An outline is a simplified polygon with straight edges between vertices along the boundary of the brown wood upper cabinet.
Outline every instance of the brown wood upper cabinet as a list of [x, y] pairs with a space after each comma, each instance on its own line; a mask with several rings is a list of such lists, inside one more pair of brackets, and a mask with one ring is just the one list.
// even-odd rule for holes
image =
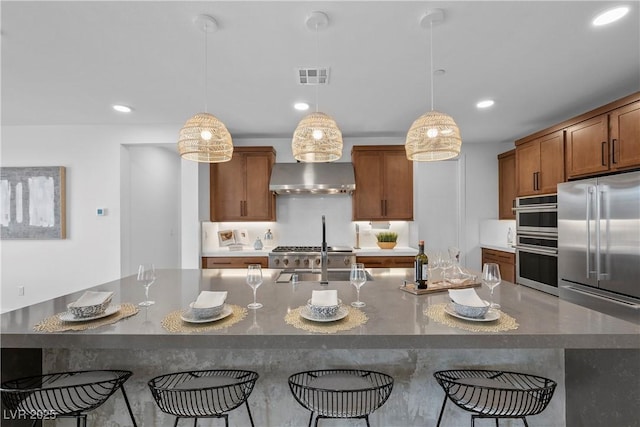
[[634, 168], [640, 166], [640, 100], [633, 103], [620, 107], [612, 111], [581, 122], [567, 128], [566, 155], [566, 168], [568, 178], [587, 176], [612, 171]]
[[553, 193], [557, 192], [557, 184], [564, 181], [564, 131], [560, 130], [523, 143], [516, 146], [517, 196], [523, 196]]
[[269, 191], [269, 181], [276, 155], [273, 147], [234, 147], [234, 152], [231, 161], [222, 163], [214, 163], [210, 165], [210, 211], [211, 221], [275, 221], [275, 195]]
[[352, 151], [352, 162], [354, 166], [356, 188], [352, 197], [352, 220], [413, 220], [413, 163], [407, 159], [404, 145], [386, 145], [384, 146], [353, 146]]
[[516, 164], [515, 149], [498, 155], [499, 175], [499, 219], [515, 219], [515, 214], [512, 209], [516, 195]]

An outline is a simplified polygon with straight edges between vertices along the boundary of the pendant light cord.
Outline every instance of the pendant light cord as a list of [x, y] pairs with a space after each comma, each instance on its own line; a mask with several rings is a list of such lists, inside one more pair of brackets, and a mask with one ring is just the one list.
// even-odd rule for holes
[[430, 74], [431, 96], [431, 111], [435, 110], [434, 109], [434, 86], [433, 79], [434, 81], [433, 59], [433, 20], [431, 20], [430, 23]]
[[205, 24], [203, 29], [204, 35], [204, 97], [205, 113], [209, 112], [208, 111], [207, 98], [208, 88], [207, 84], [208, 64], [208, 33], [207, 24]]
[[317, 22], [315, 26], [316, 38], [316, 69], [318, 74], [317, 76], [316, 91], [315, 89], [316, 95], [316, 113], [318, 112], [319, 96], [320, 75], [319, 74], [320, 70], [319, 59], [319, 33], [318, 29], [319, 25]]

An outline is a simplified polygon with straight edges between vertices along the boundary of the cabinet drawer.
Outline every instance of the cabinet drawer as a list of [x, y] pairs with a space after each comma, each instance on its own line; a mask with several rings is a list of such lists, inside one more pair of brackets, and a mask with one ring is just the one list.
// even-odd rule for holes
[[495, 263], [499, 265], [502, 279], [510, 282], [515, 283], [515, 254], [508, 252], [484, 248], [482, 248], [482, 264], [487, 263]]
[[264, 268], [268, 268], [268, 257], [202, 257], [202, 268], [206, 269], [225, 268], [246, 268], [250, 264], [260, 264]]
[[412, 268], [414, 265], [414, 257], [410, 256], [357, 256], [357, 262], [364, 263], [365, 267], [372, 268]]

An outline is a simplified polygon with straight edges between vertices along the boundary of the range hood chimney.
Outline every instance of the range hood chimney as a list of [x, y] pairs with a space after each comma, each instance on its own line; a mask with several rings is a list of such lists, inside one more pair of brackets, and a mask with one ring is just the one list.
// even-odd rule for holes
[[354, 171], [352, 163], [339, 162], [337, 163], [276, 163], [273, 168], [270, 181], [269, 189], [276, 194], [349, 194], [355, 190], [355, 180]]

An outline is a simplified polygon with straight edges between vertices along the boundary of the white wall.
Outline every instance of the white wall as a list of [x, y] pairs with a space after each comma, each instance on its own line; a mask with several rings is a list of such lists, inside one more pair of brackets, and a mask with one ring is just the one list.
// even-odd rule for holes
[[[206, 197], [208, 186], [207, 166], [185, 161], [170, 161], [171, 154], [159, 152], [155, 145], [166, 144], [173, 146], [180, 124], [161, 126], [3, 126], [2, 131], [1, 166], [31, 166], [58, 165], [67, 167], [67, 239], [50, 241], [2, 241], [0, 308], [5, 311], [113, 280], [128, 272], [147, 251], [144, 241], [155, 246], [158, 251], [152, 256], [168, 266], [179, 256], [182, 268], [197, 268], [200, 249], [200, 221], [206, 220], [208, 208]], [[497, 154], [508, 149], [499, 145], [463, 145], [464, 165], [458, 168], [461, 192], [461, 222], [454, 218], [433, 218], [421, 208], [416, 210], [416, 221], [409, 224], [414, 230], [411, 235], [422, 236], [417, 226], [437, 222], [448, 230], [438, 230], [442, 243], [453, 238], [458, 222], [464, 226], [458, 237], [461, 248], [467, 248], [467, 266], [474, 268], [480, 266], [479, 224], [481, 219], [497, 218]], [[328, 239], [332, 245], [353, 244], [350, 199], [346, 196], [317, 198], [307, 203], [295, 198], [280, 201], [278, 205], [279, 222], [276, 227], [284, 226], [280, 237], [293, 240], [286, 236], [301, 235], [312, 245], [320, 236], [320, 215], [325, 211], [328, 217]], [[143, 204], [141, 210], [131, 202], [132, 195], [143, 190], [138, 183], [173, 180], [180, 189], [172, 187], [163, 200], [163, 192], [156, 192], [153, 207]], [[277, 149], [277, 162], [292, 162], [289, 138], [233, 140], [236, 145], [272, 145]], [[133, 230], [135, 221], [144, 221], [153, 209], [172, 210], [167, 207], [173, 201], [180, 210], [180, 227], [176, 226], [176, 213], [172, 212], [147, 230]], [[349, 161], [352, 145], [404, 144], [403, 138], [346, 138], [342, 161]], [[148, 166], [133, 164], [141, 159], [137, 148], [143, 143], [160, 159], [145, 176], [143, 170]], [[452, 173], [446, 164], [434, 168], [435, 175]], [[108, 214], [102, 218], [95, 215], [96, 207], [106, 207]], [[17, 297], [17, 286], [25, 286], [25, 296]], [[412, 246], [418, 245], [411, 236], [406, 242]], [[416, 165], [417, 175], [427, 166]], [[260, 235], [268, 222], [259, 227]]]
[[[91, 286], [118, 278], [120, 274], [120, 243], [119, 238], [121, 221], [120, 212], [120, 147], [114, 140], [114, 134], [92, 127], [45, 126], [23, 127], [2, 127], [2, 166], [66, 166], [66, 190], [67, 238], [63, 240], [2, 240], [1, 305], [3, 311], [30, 303], [51, 298], [67, 292]], [[96, 207], [107, 208], [107, 216], [96, 216]], [[25, 286], [25, 296], [18, 297], [17, 286]]]
[[[121, 187], [128, 188], [128, 192], [123, 192], [123, 199], [128, 196], [129, 202], [128, 218], [123, 215], [123, 223], [129, 223], [129, 235], [126, 241], [129, 247], [128, 256], [123, 257], [123, 275], [133, 274], [140, 263], [152, 263], [158, 268], [180, 268], [181, 264], [180, 250], [181, 240], [181, 213], [180, 204], [175, 202], [180, 200], [180, 174], [181, 162], [175, 149], [144, 145], [134, 145], [125, 147], [129, 152], [129, 162], [122, 165], [122, 169], [129, 171], [122, 177], [129, 177], [129, 183]], [[126, 261], [128, 269], [124, 266]]]

